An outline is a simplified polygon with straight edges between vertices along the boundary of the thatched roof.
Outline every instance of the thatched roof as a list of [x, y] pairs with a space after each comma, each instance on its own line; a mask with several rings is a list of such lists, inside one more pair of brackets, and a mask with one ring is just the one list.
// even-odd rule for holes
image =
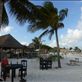
[[9, 34], [1, 36], [0, 37], [0, 48], [22, 48], [22, 45], [13, 37]]

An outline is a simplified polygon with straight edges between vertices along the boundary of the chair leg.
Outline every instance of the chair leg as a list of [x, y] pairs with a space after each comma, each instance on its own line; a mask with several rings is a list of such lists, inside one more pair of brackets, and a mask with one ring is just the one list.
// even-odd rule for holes
[[3, 71], [1, 69], [1, 78], [3, 75]]
[[19, 69], [19, 73], [18, 76], [22, 75], [21, 74], [21, 71]]
[[1, 66], [1, 78], [3, 75], [3, 70]]

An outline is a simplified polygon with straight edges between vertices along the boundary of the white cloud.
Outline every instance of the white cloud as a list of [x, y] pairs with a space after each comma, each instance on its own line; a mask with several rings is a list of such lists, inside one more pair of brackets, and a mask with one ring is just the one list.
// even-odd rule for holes
[[75, 29], [68, 29], [67, 34], [61, 38], [60, 45], [65, 46], [69, 45], [68, 46], [70, 45], [73, 46], [73, 44], [76, 44], [80, 39], [81, 41], [82, 35], [82, 30], [80, 30], [77, 28]]
[[60, 41], [60, 45], [63, 46], [69, 46], [67, 47], [72, 46], [74, 46], [80, 43], [77, 43], [82, 40], [82, 6], [81, 8], [81, 15], [76, 27], [75, 26], [75, 30], [74, 28], [72, 29], [68, 29], [66, 35], [61, 35], [63, 36]]
[[1, 30], [0, 35], [10, 33], [13, 29], [13, 27], [9, 26], [5, 27], [1, 27], [1, 28], [0, 32]]
[[24, 45], [28, 46], [30, 44], [27, 42], [21, 42], [22, 45]]
[[82, 6], [81, 8], [81, 13], [82, 11]]

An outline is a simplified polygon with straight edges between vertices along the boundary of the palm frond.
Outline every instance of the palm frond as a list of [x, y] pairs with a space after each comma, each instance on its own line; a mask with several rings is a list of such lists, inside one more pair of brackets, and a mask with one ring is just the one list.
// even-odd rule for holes
[[38, 37], [34, 37], [36, 38], [32, 39], [33, 43], [38, 44], [40, 44], [40, 39]]
[[31, 13], [28, 8], [25, 8], [27, 7], [20, 2], [18, 1], [20, 0], [11, 0], [9, 3], [10, 13], [15, 16], [16, 16], [16, 18], [20, 24], [22, 24], [26, 22], [28, 20], [32, 20], [33, 18], [32, 14]]
[[65, 8], [65, 14], [67, 17], [68, 13], [68, 8]]
[[[27, 0], [22, 1], [24, 0], [18, 0], [14, 1], [16, 0], [11, 0], [9, 4], [10, 8], [10, 13], [14, 15], [15, 17], [16, 15], [16, 18], [19, 22], [21, 24], [25, 23], [26, 21], [31, 22], [29, 23], [35, 22], [36, 19], [41, 19], [43, 15], [41, 14], [39, 13], [41, 13], [39, 8], [37, 7], [39, 6], [36, 6]], [[44, 15], [43, 19], [45, 17]], [[22, 12], [21, 13], [21, 11], [22, 11]]]
[[52, 29], [48, 32], [49, 34], [49, 39], [51, 40], [52, 37], [54, 33], [54, 30]]
[[25, 5], [26, 3], [27, 5], [28, 0], [20, 0], [18, 1]]
[[58, 27], [61, 28], [65, 27], [64, 26], [64, 24], [62, 23], [58, 23]]
[[28, 27], [28, 31], [33, 32], [35, 32], [41, 29], [40, 27], [39, 27], [35, 24], [30, 24]]
[[[33, 7], [31, 11], [32, 16], [34, 16], [34, 20], [39, 20], [42, 21], [40, 20], [44, 21], [42, 20], [46, 21], [46, 19], [49, 19], [49, 13], [44, 7], [36, 5], [36, 7]], [[36, 21], [34, 21], [30, 22], [32, 21], [29, 22], [32, 23]], [[34, 8], [34, 9], [33, 10], [33, 8]]]
[[[28, 19], [29, 22], [31, 23], [34, 22], [38, 18], [39, 19], [40, 16], [39, 16], [41, 14], [39, 13], [38, 5], [34, 5], [33, 3], [29, 2], [29, 0], [19, 0], [20, 3], [23, 4], [24, 7], [27, 9], [27, 11], [29, 11], [30, 12], [30, 16], [28, 18], [30, 18]], [[38, 16], [39, 16], [39, 17]], [[30, 19], [30, 20], [29, 19]]]
[[39, 9], [39, 13], [37, 13], [41, 16], [39, 16], [41, 21], [42, 20], [45, 18], [45, 20], [49, 18], [50, 13], [46, 8], [41, 6], [41, 7], [37, 9]]
[[47, 20], [45, 21], [46, 20], [42, 21], [38, 21], [36, 24], [37, 28], [46, 29], [48, 26]]
[[43, 30], [47, 28], [48, 27], [48, 23], [45, 21], [41, 21], [37, 20], [37, 21], [30, 24], [28, 28], [29, 31], [33, 32], [37, 31], [41, 29]]
[[55, 8], [54, 7], [53, 3], [48, 1], [49, 2], [44, 2], [43, 7], [49, 10], [50, 11], [51, 11]]
[[53, 3], [48, 1], [49, 2], [45, 2], [43, 6], [46, 10], [48, 10], [50, 14], [52, 13], [57, 14], [58, 13], [58, 9], [54, 7]]
[[2, 18], [2, 25], [3, 27], [8, 25], [9, 23], [8, 17], [5, 7], [3, 6]]
[[65, 20], [63, 19], [67, 16], [68, 12], [68, 9], [66, 8], [61, 10], [60, 9], [59, 15], [60, 21]]
[[65, 25], [61, 22], [56, 23], [58, 24], [54, 24], [54, 26], [50, 27], [54, 30], [58, 30], [57, 29], [65, 27], [63, 26]]
[[48, 29], [44, 31], [39, 37], [40, 39], [45, 35], [48, 33]]
[[10, 0], [0, 0], [4, 3], [5, 3]]

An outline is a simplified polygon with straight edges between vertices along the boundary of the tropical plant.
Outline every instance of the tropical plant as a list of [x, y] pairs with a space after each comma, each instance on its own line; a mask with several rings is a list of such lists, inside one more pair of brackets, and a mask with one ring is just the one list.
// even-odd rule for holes
[[47, 45], [43, 44], [41, 45], [41, 49], [47, 49], [49, 51], [53, 50], [53, 48]]
[[32, 40], [35, 47], [35, 49], [39, 49], [41, 45], [41, 42], [39, 38], [37, 37], [36, 37]]
[[72, 50], [74, 48], [70, 47], [69, 50]]
[[67, 8], [63, 9], [58, 12], [58, 9], [55, 7], [54, 6], [52, 2], [45, 2], [43, 6], [39, 6], [37, 7], [38, 9], [38, 13], [36, 18], [37, 20], [36, 21], [32, 21], [29, 27], [29, 30], [32, 32], [34, 32], [41, 29], [45, 31], [40, 35], [40, 38], [45, 35], [49, 34], [49, 38], [51, 39], [51, 38], [55, 31], [56, 39], [57, 47], [58, 61], [58, 67], [61, 68], [61, 64], [59, 54], [59, 50], [60, 52], [59, 48], [58, 33], [58, 29], [64, 27], [64, 24], [62, 22], [67, 15], [68, 11], [68, 9]]
[[74, 51], [79, 52], [81, 52], [81, 49], [80, 48], [76, 46], [74, 49]]

